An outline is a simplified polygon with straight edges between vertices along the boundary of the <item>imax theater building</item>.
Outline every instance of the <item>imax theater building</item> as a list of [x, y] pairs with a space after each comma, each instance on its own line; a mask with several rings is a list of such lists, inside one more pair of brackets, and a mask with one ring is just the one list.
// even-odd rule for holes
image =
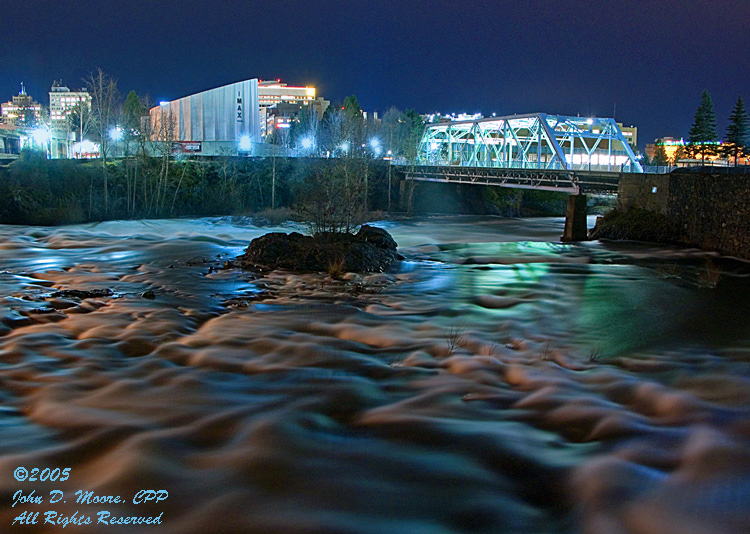
[[174, 153], [192, 154], [208, 156], [245, 154], [251, 155], [261, 147], [258, 84], [258, 79], [249, 79], [188, 96], [169, 102], [161, 102], [159, 106], [152, 108], [150, 112], [153, 140], [170, 144]]

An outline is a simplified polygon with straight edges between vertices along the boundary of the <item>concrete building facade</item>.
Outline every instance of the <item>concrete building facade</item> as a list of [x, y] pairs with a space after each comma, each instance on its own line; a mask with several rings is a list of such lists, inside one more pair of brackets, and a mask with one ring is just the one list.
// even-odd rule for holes
[[220, 87], [161, 104], [150, 111], [153, 139], [160, 141], [172, 142], [172, 151], [179, 153], [192, 153], [204, 155], [215, 155], [245, 153], [253, 153], [261, 141], [258, 92], [258, 79], [251, 79]]

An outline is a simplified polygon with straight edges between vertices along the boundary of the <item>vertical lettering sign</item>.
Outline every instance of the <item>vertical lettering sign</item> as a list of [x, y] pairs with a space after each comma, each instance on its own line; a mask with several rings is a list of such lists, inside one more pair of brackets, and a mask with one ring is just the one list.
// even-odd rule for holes
[[238, 93], [236, 101], [236, 120], [239, 124], [243, 122], [243, 101], [241, 95], [241, 94], [238, 90]]

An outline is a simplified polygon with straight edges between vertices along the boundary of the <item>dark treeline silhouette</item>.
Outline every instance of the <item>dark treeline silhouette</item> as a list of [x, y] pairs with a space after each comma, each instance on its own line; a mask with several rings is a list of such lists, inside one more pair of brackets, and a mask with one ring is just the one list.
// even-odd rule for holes
[[[378, 211], [408, 211], [413, 214], [430, 213], [460, 213], [511, 216], [558, 216], [564, 214], [567, 195], [552, 192], [450, 184], [410, 183], [405, 190], [413, 189], [410, 206], [400, 200], [400, 182], [385, 161], [348, 158], [268, 158], [226, 157], [172, 160], [167, 169], [160, 158], [121, 159], [107, 162], [108, 186], [106, 198], [102, 184], [102, 165], [99, 161], [48, 160], [38, 153], [25, 152], [20, 159], [0, 171], [0, 224], [57, 225], [109, 220], [128, 219], [243, 215], [269, 211], [273, 199], [275, 208], [288, 213], [265, 214], [276, 218], [293, 216], [316, 224], [322, 229], [338, 228], [349, 231]], [[141, 166], [136, 175], [133, 169], [134, 165]]]
[[[337, 173], [345, 161], [336, 159], [298, 158], [267, 158], [225, 157], [172, 160], [167, 169], [160, 158], [125, 159], [107, 162], [108, 187], [106, 193], [102, 185], [102, 165], [98, 161], [48, 160], [36, 152], [24, 152], [19, 159], [0, 172], [0, 223], [7, 224], [56, 225], [105, 220], [246, 214], [259, 212], [271, 208], [273, 186], [276, 208], [299, 208], [324, 173]], [[369, 210], [386, 210], [388, 205], [388, 164], [380, 161], [361, 161], [353, 171], [360, 181], [366, 172], [367, 204], [362, 191], [357, 200]], [[141, 167], [136, 175], [132, 167], [137, 164]]]

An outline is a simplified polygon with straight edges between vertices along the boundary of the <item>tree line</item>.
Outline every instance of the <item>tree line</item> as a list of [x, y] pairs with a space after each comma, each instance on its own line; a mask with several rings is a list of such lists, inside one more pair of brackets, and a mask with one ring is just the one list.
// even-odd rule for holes
[[716, 116], [711, 96], [708, 90], [704, 90], [701, 96], [701, 102], [696, 112], [689, 134], [689, 143], [679, 147], [671, 158], [667, 154], [663, 144], [658, 143], [652, 160], [644, 162], [656, 165], [666, 165], [673, 164], [683, 159], [699, 159], [704, 163], [707, 158], [714, 157], [719, 157], [734, 161], [735, 166], [740, 158], [750, 155], [750, 119], [741, 96], [739, 96], [729, 118], [724, 140], [720, 143], [718, 138]]

